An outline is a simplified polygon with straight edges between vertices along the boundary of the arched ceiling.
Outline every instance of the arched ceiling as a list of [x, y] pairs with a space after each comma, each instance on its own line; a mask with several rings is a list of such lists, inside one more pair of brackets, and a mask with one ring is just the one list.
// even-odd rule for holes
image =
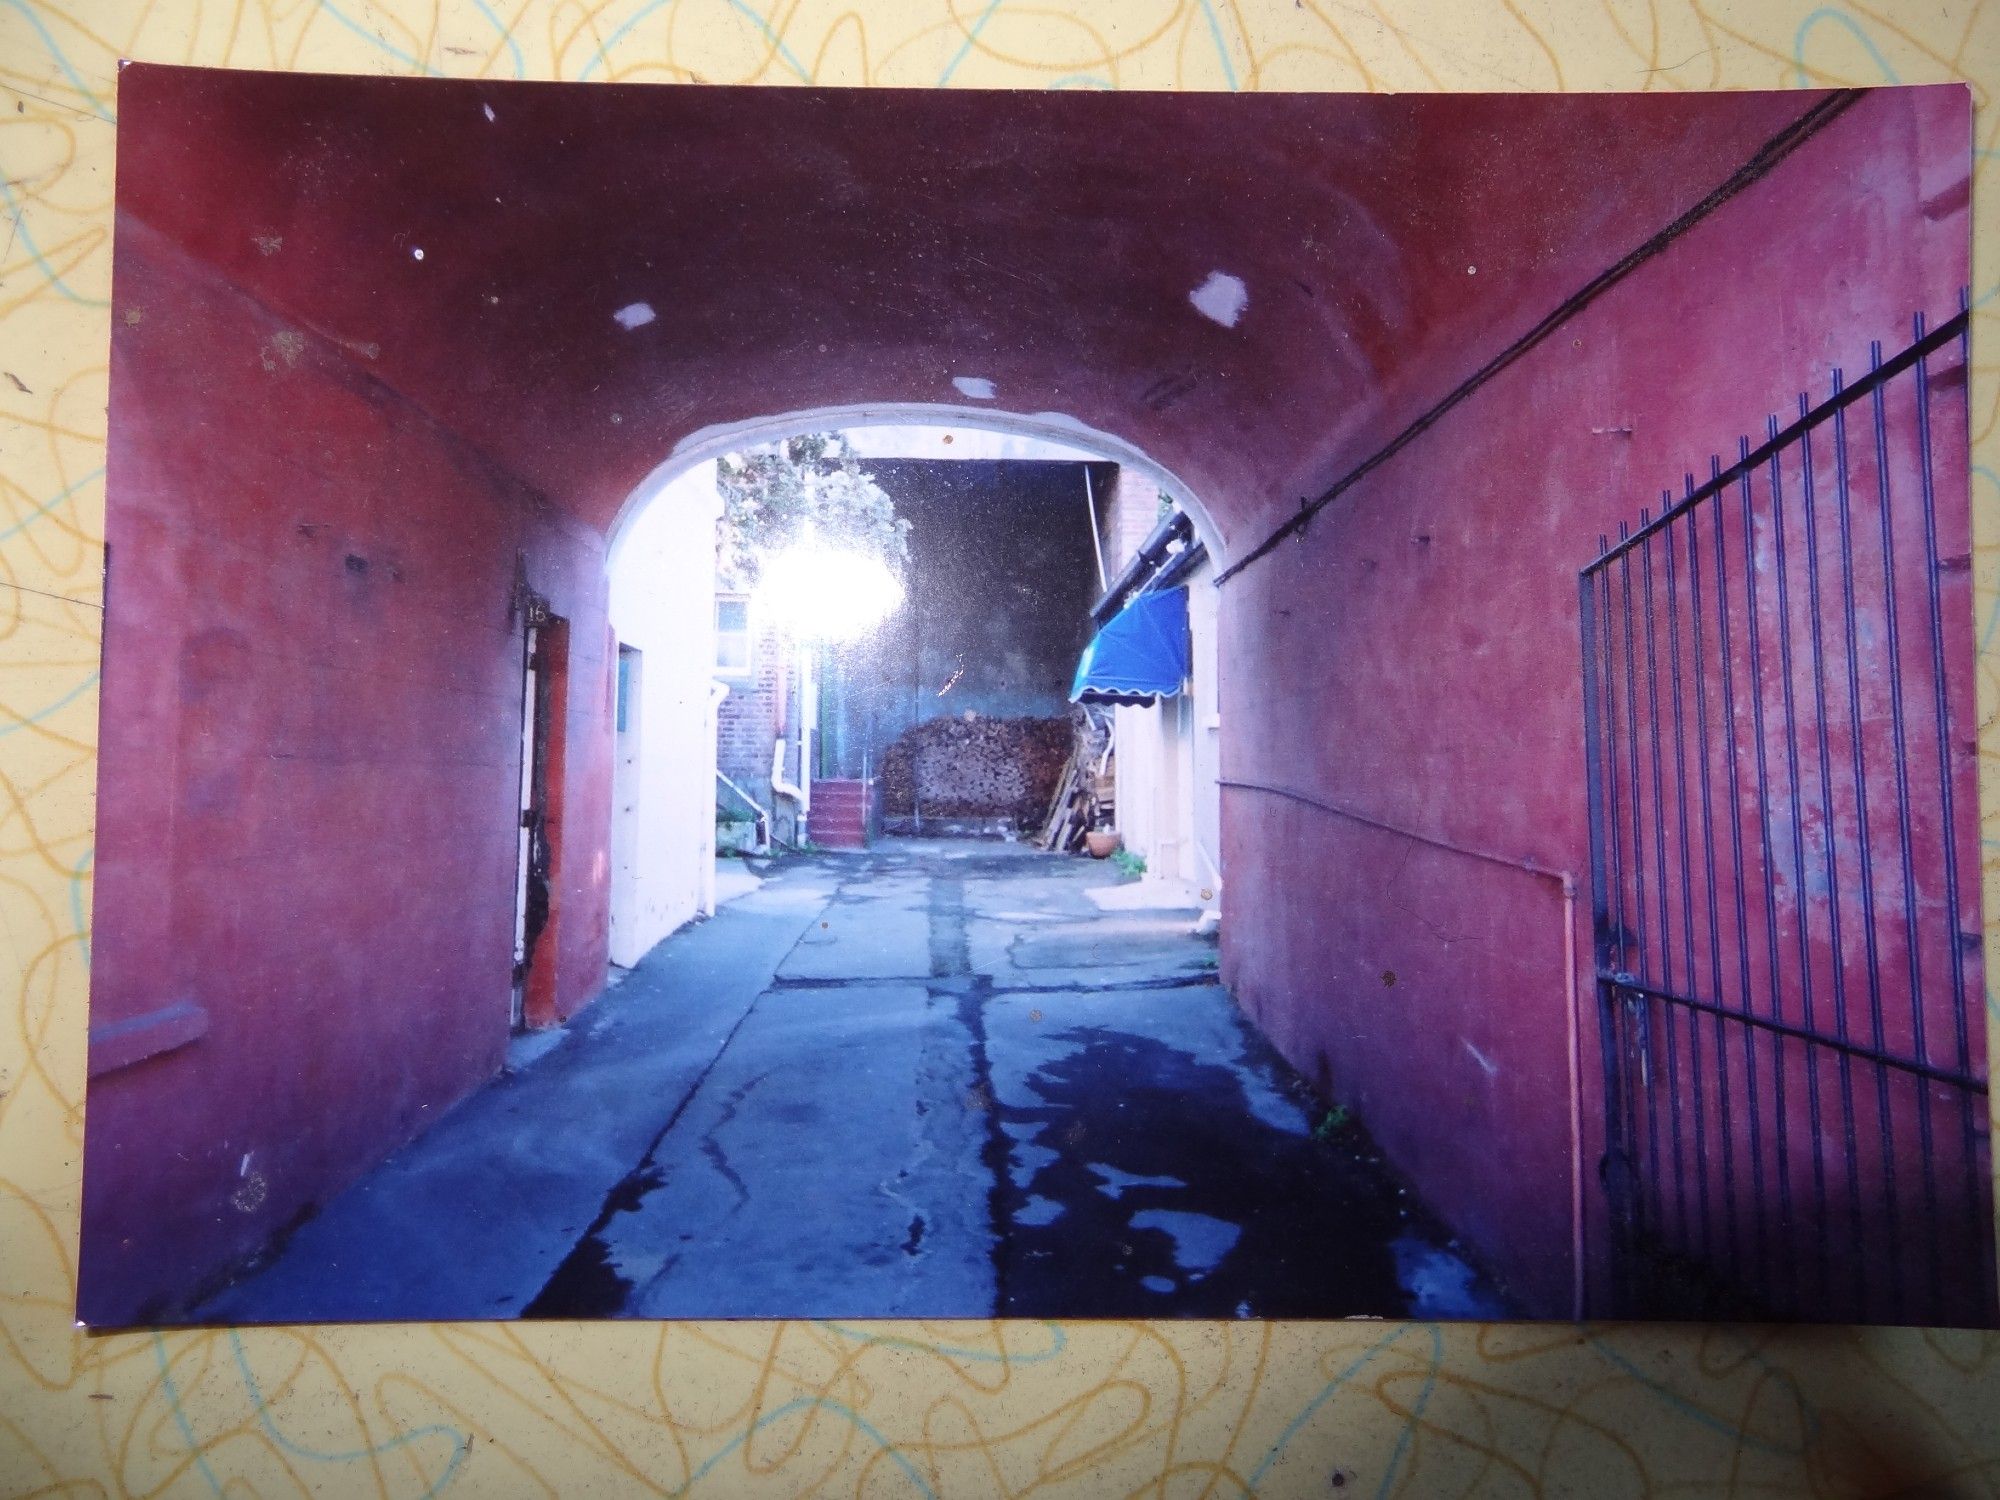
[[[131, 66], [120, 77], [119, 204], [282, 315], [343, 345], [376, 376], [596, 526], [608, 526], [626, 496], [689, 432], [781, 411], [874, 403], [967, 403], [957, 378], [991, 382], [994, 408], [1065, 414], [1135, 445], [1198, 488], [1232, 548], [1252, 542], [1529, 324], [1718, 185], [1813, 102], [1812, 96], [1250, 96], [543, 85], [316, 77]], [[1199, 310], [1190, 295], [1217, 273], [1239, 280], [1248, 300], [1232, 324]]]

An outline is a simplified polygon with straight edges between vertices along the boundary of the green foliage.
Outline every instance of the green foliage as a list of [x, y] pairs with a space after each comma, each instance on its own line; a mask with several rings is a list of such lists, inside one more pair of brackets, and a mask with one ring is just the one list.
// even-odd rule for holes
[[909, 522], [897, 516], [891, 499], [860, 466], [854, 453], [836, 433], [806, 434], [723, 457], [717, 465], [717, 487], [724, 506], [718, 527], [718, 573], [739, 587], [755, 587], [761, 558], [801, 543], [846, 549], [877, 557], [899, 575], [909, 556]]
[[1344, 1129], [1352, 1121], [1352, 1114], [1345, 1105], [1336, 1105], [1328, 1110], [1313, 1130], [1313, 1139], [1324, 1142], [1330, 1140]]
[[1136, 878], [1143, 875], [1147, 867], [1145, 858], [1121, 846], [1108, 857], [1123, 875], [1129, 878]]

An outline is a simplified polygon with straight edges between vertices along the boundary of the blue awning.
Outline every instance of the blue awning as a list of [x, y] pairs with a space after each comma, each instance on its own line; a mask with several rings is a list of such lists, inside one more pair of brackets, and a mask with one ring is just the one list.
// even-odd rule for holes
[[1180, 692], [1191, 668], [1186, 588], [1174, 588], [1137, 596], [1107, 622], [1084, 650], [1072, 687], [1071, 702], [1145, 705]]

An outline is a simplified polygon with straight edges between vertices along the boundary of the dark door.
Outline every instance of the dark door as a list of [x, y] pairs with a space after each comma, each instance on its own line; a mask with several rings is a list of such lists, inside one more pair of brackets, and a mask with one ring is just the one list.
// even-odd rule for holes
[[522, 1029], [530, 1022], [531, 992], [545, 987], [546, 961], [537, 969], [538, 946], [548, 930], [551, 913], [551, 893], [558, 829], [559, 799], [555, 796], [562, 760], [565, 622], [540, 608], [532, 612], [525, 632], [522, 707], [522, 737], [514, 960], [510, 1019], [514, 1030]]

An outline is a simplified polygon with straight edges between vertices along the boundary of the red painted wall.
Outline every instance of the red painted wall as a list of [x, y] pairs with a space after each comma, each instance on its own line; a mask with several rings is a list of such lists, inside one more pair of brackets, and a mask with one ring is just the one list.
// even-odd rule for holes
[[362, 358], [277, 318], [129, 216], [118, 224], [92, 1021], [96, 1031], [187, 1001], [206, 1011], [207, 1032], [184, 1046], [94, 1076], [89, 1097], [81, 1317], [113, 1324], [153, 1315], [305, 1213], [429, 1123], [499, 1066], [508, 1030], [522, 640], [511, 602], [520, 576], [572, 621], [569, 769], [563, 791], [573, 820], [552, 922], [553, 1011], [572, 1010], [598, 989], [604, 968], [609, 765], [603, 541], [376, 380]]
[[[1222, 592], [1224, 779], [1291, 790], [1361, 817], [1339, 816], [1266, 791], [1227, 787], [1222, 807], [1230, 905], [1223, 970], [1247, 1009], [1302, 1069], [1359, 1110], [1387, 1151], [1535, 1313], [1567, 1313], [1571, 1286], [1569, 1072], [1561, 884], [1507, 861], [1573, 874], [1581, 893], [1573, 930], [1583, 1005], [1584, 1163], [1593, 1259], [1605, 1248], [1595, 1027], [1576, 578], [1597, 542], [1716, 452], [1733, 459], [1738, 433], [1761, 437], [1766, 413], [1793, 414], [1798, 391], [1824, 394], [1832, 365], [1865, 370], [1869, 340], [1907, 344], [1912, 311], [1948, 318], [1967, 275], [1968, 119], [1962, 90], [1869, 95], [1757, 182], [1561, 327]], [[1964, 509], [1963, 469], [1939, 477], [1945, 511]], [[1638, 219], [1604, 238], [1635, 244], [1662, 225]], [[1949, 622], [1961, 660], [1971, 624], [1967, 610]], [[1604, 267], [1568, 265], [1572, 291]], [[1621, 211], [1607, 184], [1603, 212]]]
[[[120, 72], [121, 202], [269, 304], [374, 354], [383, 378], [587, 519], [605, 526], [666, 451], [699, 428], [817, 407], [963, 401], [954, 377], [991, 378], [997, 410], [1062, 413], [1128, 441], [1196, 489], [1232, 550], [1249, 545], [1450, 384], [1636, 240], [1692, 204], [1815, 101], [1813, 94], [1413, 95], [787, 89], [356, 78], [133, 66]], [[1195, 311], [1189, 293], [1217, 271], [1242, 278], [1251, 301], [1230, 328]], [[629, 332], [612, 315], [637, 300], [659, 317]]]

